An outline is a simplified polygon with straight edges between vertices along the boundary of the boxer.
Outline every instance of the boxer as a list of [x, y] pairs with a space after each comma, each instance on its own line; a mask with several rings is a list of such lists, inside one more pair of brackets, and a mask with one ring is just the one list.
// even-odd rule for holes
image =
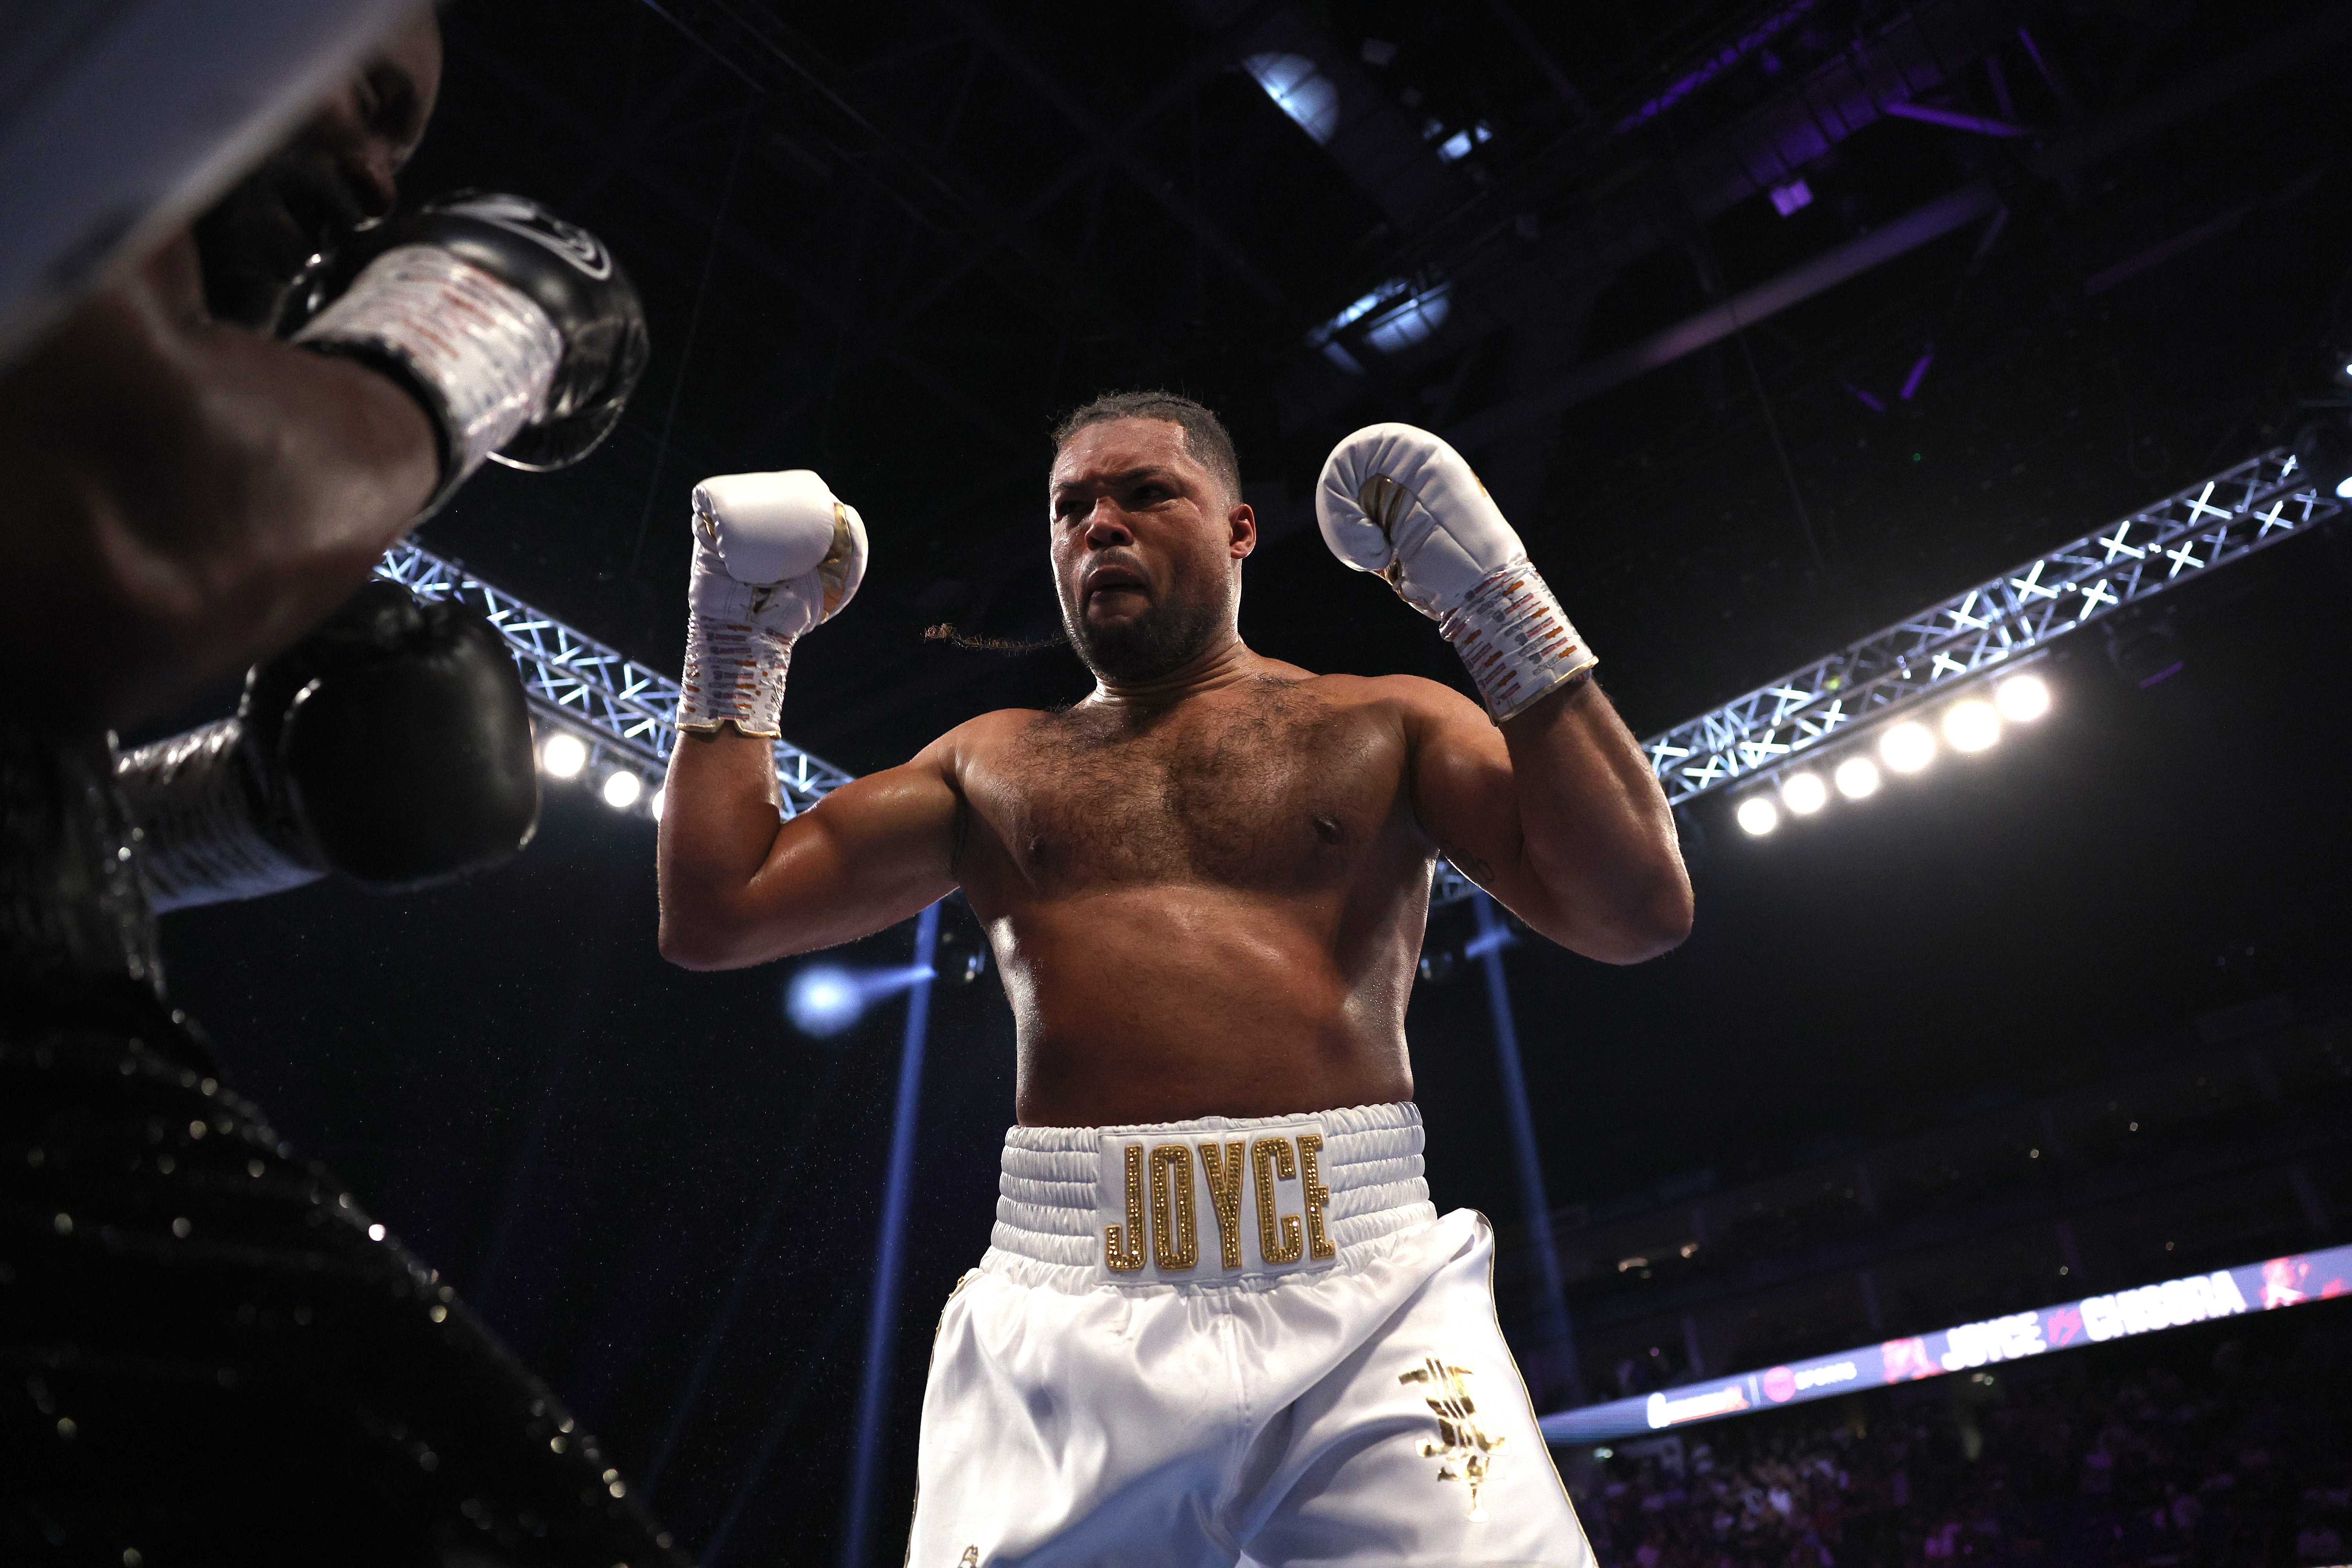
[[[591, 1439], [456, 1298], [326, 1171], [299, 1158], [222, 1079], [203, 1037], [167, 1000], [156, 955], [153, 910], [269, 892], [331, 873], [378, 889], [415, 886], [513, 855], [536, 821], [528, 721], [513, 664], [479, 618], [365, 580], [381, 552], [491, 457], [535, 469], [583, 458], [618, 417], [646, 355], [643, 314], [628, 278], [593, 237], [515, 196], [461, 195], [401, 213], [395, 178], [432, 111], [441, 46], [427, 9], [335, 92], [285, 148], [121, 283], [97, 293], [1, 377], [0, 656], [20, 700], [0, 722], [0, 1561], [130, 1563], [640, 1564], [681, 1561]], [[236, 717], [118, 759], [111, 732], [250, 665]]]
[[1472, 470], [1443, 440], [1402, 425], [1360, 430], [1330, 455], [1316, 500], [1323, 536], [1346, 565], [1381, 574], [1463, 655], [1486, 710], [1437, 682], [1323, 675], [1254, 653], [1235, 629], [1243, 565], [1258, 538], [1230, 440], [1210, 410], [1163, 393], [1105, 396], [1063, 421], [1048, 480], [1047, 541], [1066, 631], [1097, 686], [1065, 711], [991, 711], [782, 822], [769, 751], [795, 641], [849, 602], [866, 566], [863, 521], [808, 472], [716, 478], [698, 488], [687, 673], [660, 838], [663, 951], [689, 968], [741, 966], [866, 935], [961, 887], [989, 933], [1018, 1027], [1018, 1081], [992, 1246], [945, 1308], [927, 1386], [911, 1564], [1587, 1563], [1590, 1555], [1496, 1322], [1486, 1220], [1430, 1206], [1403, 1023], [1435, 859], [1443, 853], [1545, 936], [1590, 958], [1630, 963], [1670, 949], [1687, 932], [1692, 903], [1669, 811], [1642, 752], [1590, 677], [1595, 661]]

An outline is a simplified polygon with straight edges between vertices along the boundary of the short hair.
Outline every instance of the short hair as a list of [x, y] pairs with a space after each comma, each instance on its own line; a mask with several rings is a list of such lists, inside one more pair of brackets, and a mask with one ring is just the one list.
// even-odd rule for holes
[[1064, 416], [1053, 428], [1053, 441], [1056, 455], [1083, 427], [1130, 417], [1174, 422], [1182, 430], [1187, 452], [1225, 486], [1233, 501], [1240, 501], [1241, 479], [1237, 453], [1229, 432], [1214, 411], [1191, 398], [1160, 389], [1104, 394]]

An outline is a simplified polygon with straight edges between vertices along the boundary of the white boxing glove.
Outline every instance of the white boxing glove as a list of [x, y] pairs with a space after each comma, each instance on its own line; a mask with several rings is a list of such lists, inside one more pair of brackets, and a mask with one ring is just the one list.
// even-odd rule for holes
[[1347, 565], [1382, 575], [1412, 607], [1433, 619], [1465, 661], [1490, 714], [1498, 722], [1516, 715], [1554, 687], [1580, 676], [1597, 662], [1525, 553], [1521, 542], [1466, 462], [1448, 443], [1432, 434], [1401, 423], [1368, 426], [1341, 441], [1326, 462], [1315, 497], [1318, 525], [1328, 545]]
[[743, 734], [776, 738], [792, 647], [798, 637], [837, 613], [853, 597], [862, 581], [867, 560], [867, 537], [857, 510], [838, 500], [813, 470], [712, 477], [696, 487], [692, 498], [695, 551], [690, 579], [688, 642], [677, 723], [682, 730], [712, 731], [731, 721]]

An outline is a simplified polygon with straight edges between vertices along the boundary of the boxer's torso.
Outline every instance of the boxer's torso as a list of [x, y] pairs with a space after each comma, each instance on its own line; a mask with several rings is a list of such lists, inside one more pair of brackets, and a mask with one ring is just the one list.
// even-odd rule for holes
[[1030, 1125], [1112, 1125], [1213, 1115], [1270, 1115], [1410, 1098], [1402, 1016], [1423, 933], [1434, 850], [1412, 810], [1408, 730], [1388, 682], [1272, 666], [1145, 716], [1088, 702], [1058, 713], [1011, 710], [977, 720], [955, 736], [953, 771], [962, 798], [955, 869], [994, 947], [1020, 1032], [1019, 1117]]

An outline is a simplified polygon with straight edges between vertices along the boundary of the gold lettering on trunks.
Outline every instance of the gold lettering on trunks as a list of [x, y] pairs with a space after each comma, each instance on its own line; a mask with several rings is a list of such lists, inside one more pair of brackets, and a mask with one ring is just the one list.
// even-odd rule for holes
[[1265, 1137], [1252, 1141], [1251, 1156], [1256, 1187], [1261, 1257], [1270, 1266], [1298, 1261], [1303, 1252], [1303, 1239], [1298, 1216], [1276, 1214], [1275, 1181], [1294, 1179], [1297, 1171], [1292, 1141], [1286, 1137]]
[[1307, 1256], [1321, 1261], [1335, 1258], [1336, 1250], [1328, 1235], [1323, 1212], [1332, 1194], [1321, 1183], [1318, 1160], [1324, 1141], [1320, 1134], [1310, 1132], [1298, 1135], [1297, 1142], [1303, 1188], [1303, 1205]]
[[1201, 1144], [1198, 1152], [1212, 1199], [1213, 1213], [1218, 1230], [1222, 1265], [1226, 1270], [1241, 1268], [1240, 1212], [1245, 1179], [1245, 1144], [1238, 1140], [1222, 1145], [1213, 1142]]
[[1197, 1265], [1199, 1253], [1190, 1144], [1171, 1143], [1153, 1146], [1150, 1158], [1150, 1195], [1155, 1261], [1161, 1271], [1188, 1270]]
[[1146, 1258], [1143, 1251], [1145, 1219], [1144, 1185], [1145, 1152], [1140, 1145], [1129, 1144], [1125, 1150], [1125, 1196], [1126, 1226], [1115, 1224], [1105, 1226], [1106, 1267], [1114, 1271], [1135, 1271], [1142, 1268]]

